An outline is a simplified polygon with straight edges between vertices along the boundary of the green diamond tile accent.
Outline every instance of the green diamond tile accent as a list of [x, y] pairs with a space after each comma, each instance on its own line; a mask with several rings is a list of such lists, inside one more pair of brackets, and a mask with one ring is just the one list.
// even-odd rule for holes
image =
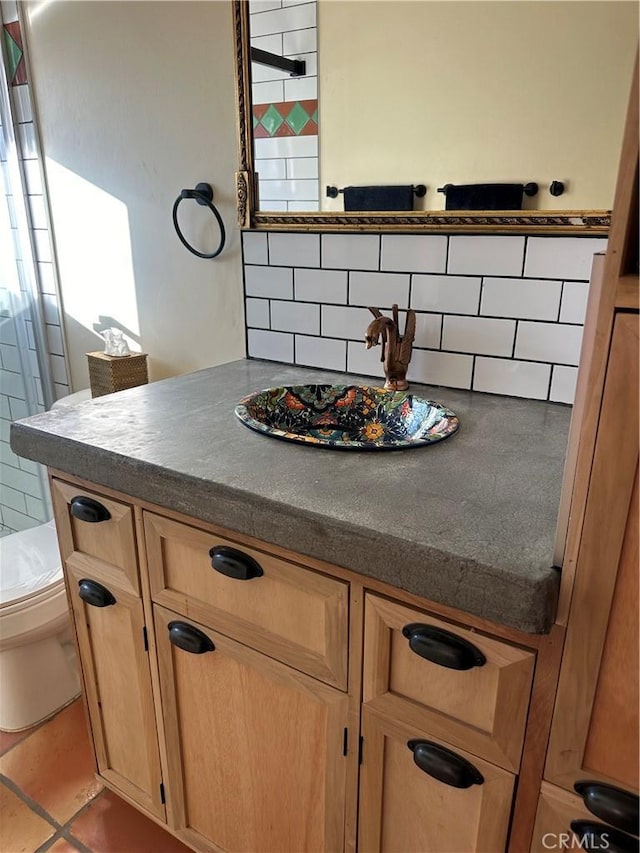
[[297, 136], [302, 130], [309, 120], [309, 115], [299, 102], [296, 102], [290, 111], [285, 120]]
[[23, 54], [21, 49], [5, 28], [4, 31], [4, 39], [8, 57], [9, 73], [9, 79], [12, 80], [16, 73], [18, 66]]
[[274, 104], [270, 104], [261, 119], [260, 122], [270, 135], [273, 136], [282, 124], [284, 120], [280, 113]]
[[314, 111], [312, 116], [311, 117], [311, 118], [317, 125], [318, 121], [318, 111], [317, 107]]
[[252, 117], [253, 129], [255, 129], [259, 122], [258, 118], [254, 115]]

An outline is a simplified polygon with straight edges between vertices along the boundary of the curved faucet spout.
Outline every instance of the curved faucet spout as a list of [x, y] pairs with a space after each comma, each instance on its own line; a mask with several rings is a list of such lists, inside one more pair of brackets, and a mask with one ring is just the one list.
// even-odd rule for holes
[[375, 319], [368, 326], [365, 333], [365, 344], [367, 349], [374, 347], [382, 340], [382, 348], [381, 361], [383, 362], [386, 379], [384, 387], [388, 390], [406, 390], [408, 386], [406, 375], [412, 352], [412, 346], [415, 335], [415, 312], [410, 309], [406, 312], [405, 329], [402, 337], [399, 332], [399, 316], [398, 307], [396, 303], [392, 307], [393, 319], [385, 316], [377, 308], [369, 307], [369, 311], [373, 314]]

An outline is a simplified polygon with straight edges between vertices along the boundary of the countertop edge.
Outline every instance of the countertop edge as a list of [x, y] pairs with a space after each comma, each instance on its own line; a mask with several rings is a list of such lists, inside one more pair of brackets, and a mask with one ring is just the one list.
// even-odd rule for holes
[[[296, 548], [300, 554], [326, 561], [408, 592], [528, 634], [546, 634], [552, 629], [561, 573], [555, 570], [529, 578], [513, 575], [499, 568], [423, 545], [407, 542], [400, 537], [383, 536], [346, 521], [331, 519], [257, 496], [250, 492], [176, 472], [170, 469], [49, 433], [18, 421], [11, 424], [10, 440], [12, 449], [19, 455], [96, 484], [203, 521], [213, 523], [287, 549], [292, 549], [291, 535], [292, 525], [304, 525], [306, 546], [302, 549]], [[419, 567], [426, 562], [439, 564], [438, 585], [433, 582], [434, 572], [424, 573]], [[378, 570], [373, 571], [366, 558], [375, 549]], [[491, 596], [482, 595], [490, 578]], [[180, 493], [189, 492], [188, 502]]]

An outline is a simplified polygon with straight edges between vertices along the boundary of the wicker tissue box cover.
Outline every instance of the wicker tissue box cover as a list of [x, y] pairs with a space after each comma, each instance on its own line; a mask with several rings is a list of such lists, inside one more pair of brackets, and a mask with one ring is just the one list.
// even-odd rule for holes
[[111, 356], [101, 352], [87, 353], [90, 385], [92, 397], [97, 397], [148, 383], [147, 353], [135, 353], [125, 356]]

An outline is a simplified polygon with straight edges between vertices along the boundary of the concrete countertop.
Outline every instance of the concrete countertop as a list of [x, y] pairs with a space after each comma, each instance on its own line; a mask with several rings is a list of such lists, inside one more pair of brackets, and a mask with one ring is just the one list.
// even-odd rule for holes
[[354, 376], [256, 361], [244, 360], [147, 385], [45, 413], [11, 424], [11, 446], [17, 454], [113, 489], [355, 571], [441, 603], [529, 633], [543, 633], [551, 628], [557, 603], [559, 572], [551, 566], [563, 467], [571, 409], [562, 405], [412, 384], [412, 392], [443, 403], [461, 417], [459, 433], [435, 445], [395, 452], [341, 451], [277, 441], [248, 429], [234, 417], [234, 406], [244, 395], [266, 387], [307, 382], [374, 383]]

